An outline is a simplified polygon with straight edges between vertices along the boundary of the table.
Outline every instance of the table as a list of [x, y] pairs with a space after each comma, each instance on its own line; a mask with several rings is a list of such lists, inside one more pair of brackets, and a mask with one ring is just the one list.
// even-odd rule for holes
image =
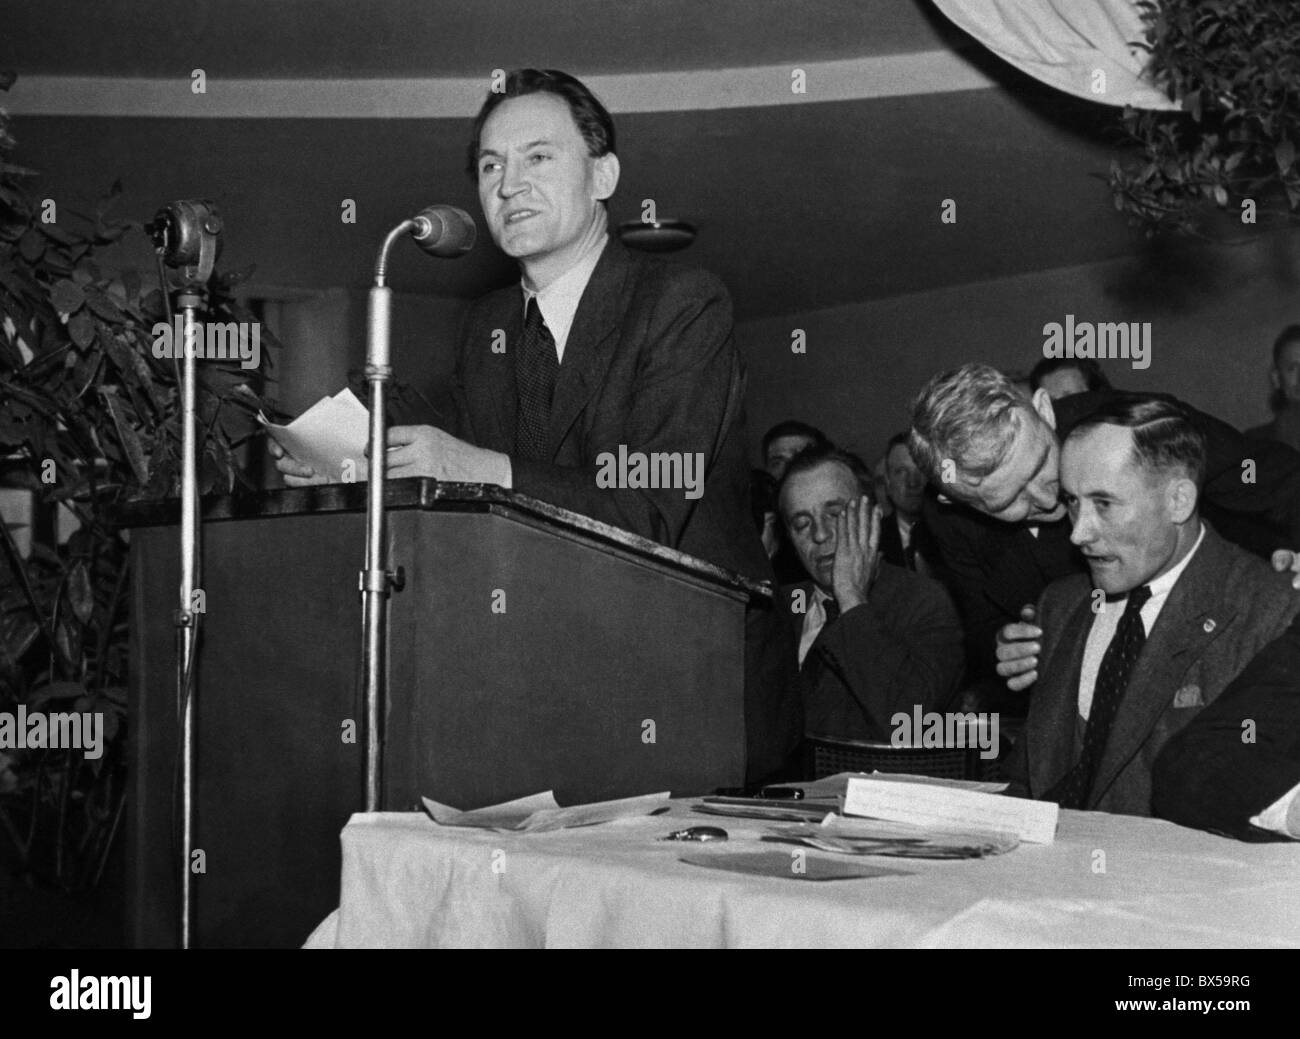
[[[865, 861], [906, 870], [909, 875], [820, 882], [748, 876], [678, 862], [683, 853], [786, 847], [757, 843], [766, 823], [692, 814], [689, 801], [675, 801], [669, 814], [543, 834], [523, 835], [440, 827], [421, 813], [357, 813], [342, 831], [343, 863], [340, 906], [310, 936], [305, 947], [1191, 947], [1300, 946], [1300, 843], [1245, 844], [1152, 819], [1063, 810], [1056, 844], [1021, 846], [1007, 855], [978, 860], [940, 861], [873, 858]], [[732, 838], [724, 844], [661, 843], [655, 839], [684, 825], [722, 825]]]

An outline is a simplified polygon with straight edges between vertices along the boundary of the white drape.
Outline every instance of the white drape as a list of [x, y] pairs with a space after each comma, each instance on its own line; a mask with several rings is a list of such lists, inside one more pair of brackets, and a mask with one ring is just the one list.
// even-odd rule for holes
[[1143, 41], [1144, 26], [1133, 0], [933, 0], [937, 7], [951, 20], [1000, 57], [1040, 81], [1071, 94], [1105, 104], [1163, 110], [1179, 108], [1144, 76], [1149, 53], [1132, 44]]

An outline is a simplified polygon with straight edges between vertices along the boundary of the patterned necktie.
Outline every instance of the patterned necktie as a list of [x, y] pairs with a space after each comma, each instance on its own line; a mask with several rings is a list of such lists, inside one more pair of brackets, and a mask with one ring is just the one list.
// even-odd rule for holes
[[1090, 794], [1097, 766], [1100, 761], [1134, 666], [1146, 640], [1145, 629], [1140, 613], [1142, 607], [1152, 596], [1148, 585], [1129, 592], [1123, 614], [1102, 660], [1098, 673], [1089, 717], [1086, 726], [1081, 757], [1076, 764], [1046, 797], [1067, 808], [1083, 808]]
[[515, 359], [515, 372], [518, 397], [518, 406], [514, 454], [525, 459], [542, 460], [546, 459], [546, 438], [559, 363], [554, 339], [541, 314], [536, 297], [531, 297], [527, 304], [523, 334]]

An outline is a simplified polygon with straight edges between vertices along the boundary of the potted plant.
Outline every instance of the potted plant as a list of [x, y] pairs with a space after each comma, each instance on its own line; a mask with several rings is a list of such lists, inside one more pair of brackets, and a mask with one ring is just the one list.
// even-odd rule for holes
[[[0, 522], [0, 717], [53, 712], [97, 713], [103, 718], [103, 747], [94, 758], [81, 749], [0, 748], [0, 862], [31, 884], [78, 891], [96, 886], [122, 824], [125, 777], [128, 545], [112, 521], [112, 511], [126, 501], [174, 496], [178, 493], [178, 362], [154, 356], [154, 324], [166, 321], [163, 295], [134, 273], [101, 266], [102, 253], [127, 233], [143, 233], [143, 224], [113, 215], [120, 188], [117, 184], [89, 215], [77, 215], [31, 196], [32, 170], [13, 162], [15, 146], [6, 115], [0, 112], [0, 484], [29, 491], [35, 500], [30, 551], [24, 556], [9, 525]], [[263, 349], [257, 370], [205, 360], [200, 367], [200, 491], [230, 490], [249, 482], [238, 461], [239, 445], [256, 434], [255, 413], [264, 403], [254, 382], [268, 363]], [[233, 295], [243, 275], [213, 277], [208, 320], [250, 322], [254, 319]], [[66, 540], [56, 537], [52, 514], [61, 508], [76, 527]], [[0, 74], [0, 90], [9, 89], [13, 74]], [[275, 342], [263, 331], [262, 345]]]
[[1300, 210], [1300, 165], [1296, 163], [1300, 124], [1300, 5], [1252, 0], [1160, 0], [1139, 2], [1147, 29], [1145, 43], [1154, 80], [1183, 111], [1157, 112], [1127, 108], [1122, 117], [1123, 134], [1135, 154], [1125, 161], [1112, 161], [1109, 180], [1115, 207], [1150, 236], [1168, 230], [1204, 235], [1210, 225], [1227, 215], [1238, 229], [1278, 217], [1291, 222]]

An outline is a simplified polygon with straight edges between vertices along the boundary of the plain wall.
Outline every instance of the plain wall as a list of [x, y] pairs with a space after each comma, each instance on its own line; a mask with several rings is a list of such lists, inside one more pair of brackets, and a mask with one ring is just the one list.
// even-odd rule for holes
[[[1267, 421], [1272, 340], [1284, 325], [1300, 321], [1300, 232], [1268, 235], [1244, 245], [1161, 251], [1142, 258], [1057, 269], [852, 305], [739, 323], [736, 332], [749, 371], [748, 432], [756, 460], [762, 432], [785, 417], [808, 420], [871, 462], [882, 453], [889, 436], [909, 425], [910, 402], [927, 379], [941, 370], [972, 360], [1026, 373], [1043, 355], [1043, 326], [1073, 313], [1077, 322], [1151, 321], [1151, 365], [1135, 371], [1128, 360], [1105, 360], [1101, 365], [1117, 388], [1168, 392], [1241, 428]], [[792, 352], [793, 330], [806, 333], [806, 354]]]

